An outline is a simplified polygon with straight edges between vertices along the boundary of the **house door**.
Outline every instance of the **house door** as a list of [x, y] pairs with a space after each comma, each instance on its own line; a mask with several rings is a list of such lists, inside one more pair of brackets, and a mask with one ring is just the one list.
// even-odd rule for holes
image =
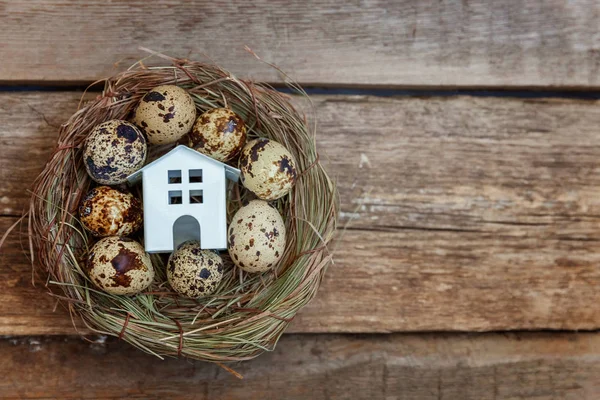
[[183, 243], [190, 240], [195, 240], [200, 241], [200, 225], [196, 218], [189, 215], [185, 215], [180, 217], [174, 222], [173, 229], [173, 233], [174, 249], [176, 249]]

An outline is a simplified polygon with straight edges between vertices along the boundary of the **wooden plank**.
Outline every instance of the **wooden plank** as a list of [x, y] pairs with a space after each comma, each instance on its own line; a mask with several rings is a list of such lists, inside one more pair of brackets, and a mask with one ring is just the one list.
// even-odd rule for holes
[[390, 0], [360, 2], [312, 1], [291, 4], [285, 0], [248, 2], [240, 0], [226, 2], [204, 1], [196, 2], [106, 1], [46, 0], [32, 2], [23, 0], [0, 3], [2, 67], [0, 82], [72, 82], [91, 81], [113, 74], [115, 61], [124, 67], [145, 56], [137, 47], [144, 46], [178, 57], [202, 58], [202, 52], [238, 75], [268, 81], [281, 81], [277, 72], [258, 62], [243, 50], [246, 44], [267, 61], [276, 63], [300, 82], [318, 85], [390, 85], [406, 87], [600, 87], [600, 52], [598, 48], [600, 4], [592, 0], [533, 0], [525, 3], [517, 0], [428, 1]]
[[59, 398], [63, 399], [84, 398], [106, 399], [123, 398], [188, 398], [203, 399], [226, 398], [263, 399], [267, 398], [306, 399], [417, 399], [421, 400], [466, 399], [596, 400], [600, 395], [600, 339], [599, 334], [533, 334], [439, 335], [402, 335], [358, 337], [331, 335], [290, 335], [283, 337], [275, 351], [249, 362], [232, 366], [245, 377], [240, 381], [214, 364], [172, 359], [161, 361], [114, 340], [89, 343], [77, 339], [45, 338], [5, 339], [0, 341], [0, 375], [0, 392], [3, 398]]
[[[349, 229], [340, 233], [335, 253], [336, 264], [331, 267], [317, 298], [299, 314], [290, 330], [294, 332], [370, 332], [446, 330], [599, 329], [600, 309], [588, 305], [600, 303], [600, 253], [596, 249], [600, 236], [600, 171], [597, 167], [600, 118], [599, 102], [564, 100], [530, 100], [487, 98], [393, 98], [314, 96], [320, 120], [319, 144], [331, 172], [338, 182], [342, 201], [342, 225]], [[15, 216], [27, 199], [26, 189], [52, 147], [57, 126], [75, 109], [78, 93], [29, 93], [0, 93], [0, 163], [4, 185], [0, 190], [4, 215]], [[21, 250], [17, 236], [13, 235], [0, 255], [1, 274], [6, 276], [0, 280], [0, 334], [74, 333], [65, 313], [48, 314], [55, 304], [30, 286], [31, 269]], [[0, 219], [0, 233], [17, 220], [12, 217]]]
[[50, 153], [55, 148], [59, 128], [77, 109], [82, 93], [48, 92], [5, 92], [0, 94], [0, 165], [0, 179], [3, 183], [0, 188], [0, 215], [21, 215], [24, 209], [29, 203], [31, 184], [46, 162]]

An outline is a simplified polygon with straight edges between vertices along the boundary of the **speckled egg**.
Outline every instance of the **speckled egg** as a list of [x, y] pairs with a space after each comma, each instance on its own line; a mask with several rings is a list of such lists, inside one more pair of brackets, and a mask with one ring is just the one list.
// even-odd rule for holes
[[261, 199], [266, 200], [274, 200], [282, 197], [288, 193], [295, 183], [297, 175], [296, 164], [294, 158], [288, 150], [277, 142], [264, 138], [260, 138], [251, 141], [246, 144], [242, 151], [239, 162], [239, 168], [241, 171], [241, 181], [245, 187]]
[[198, 117], [189, 136], [190, 140], [190, 147], [215, 159], [224, 162], [229, 161], [239, 154], [246, 139], [246, 129], [244, 121], [232, 111], [226, 108], [215, 108], [207, 111]]
[[286, 243], [286, 229], [282, 218], [278, 211], [263, 200], [254, 200], [239, 209], [232, 219], [228, 232], [228, 249], [233, 262], [241, 269], [248, 272], [261, 272], [271, 269], [276, 265], [283, 255]]
[[110, 120], [96, 126], [86, 140], [84, 144], [83, 158], [86, 169], [91, 178], [100, 184], [113, 185], [125, 182], [127, 177], [142, 167], [146, 159], [147, 151], [147, 145], [144, 137], [136, 126], [128, 122], [120, 120]]
[[224, 267], [221, 257], [216, 253], [210, 250], [202, 250], [198, 241], [188, 241], [179, 246], [170, 256], [167, 267], [167, 278], [172, 288], [181, 295], [186, 297], [195, 298], [212, 294], [216, 289], [222, 279]]
[[143, 97], [135, 110], [134, 123], [143, 130], [151, 144], [166, 144], [175, 142], [188, 133], [192, 127], [196, 118], [196, 108], [193, 100], [186, 90], [174, 85], [162, 85], [154, 88]]
[[146, 289], [152, 283], [155, 273], [150, 258], [141, 245], [131, 239], [123, 237], [112, 236], [101, 239], [93, 246], [89, 254], [87, 264], [89, 277], [96, 286], [108, 293], [118, 295], [130, 295], [138, 293]]
[[141, 227], [143, 219], [143, 214], [141, 202], [129, 193], [125, 193], [107, 186], [99, 186], [89, 191], [83, 199], [79, 208], [80, 220], [85, 229], [92, 233], [92, 235], [99, 237], [112, 236], [126, 236], [136, 231]]

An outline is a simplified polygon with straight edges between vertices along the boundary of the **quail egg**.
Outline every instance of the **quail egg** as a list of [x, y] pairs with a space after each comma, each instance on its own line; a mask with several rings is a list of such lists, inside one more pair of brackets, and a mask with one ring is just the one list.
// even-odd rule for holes
[[226, 108], [215, 108], [207, 111], [198, 117], [189, 136], [190, 138], [190, 146], [196, 150], [222, 162], [229, 161], [239, 154], [246, 139], [246, 128], [243, 120], [232, 111]]
[[95, 127], [84, 143], [83, 158], [86, 169], [91, 178], [98, 183], [106, 185], [115, 185], [125, 182], [128, 176], [142, 167], [145, 161], [147, 153], [146, 140], [137, 127], [128, 122], [120, 120], [110, 120]]
[[129, 238], [114, 236], [101, 239], [93, 246], [88, 257], [87, 266], [90, 279], [99, 288], [110, 294], [121, 295], [130, 295], [138, 293], [146, 289], [152, 283], [155, 273], [150, 258], [141, 245]]
[[79, 208], [80, 220], [85, 229], [92, 233], [92, 235], [99, 237], [112, 236], [126, 236], [136, 231], [141, 227], [143, 219], [142, 207], [140, 201], [131, 194], [122, 192], [107, 186], [99, 186], [89, 191], [83, 199]]
[[239, 168], [241, 171], [241, 181], [243, 185], [261, 199], [266, 200], [274, 200], [285, 196], [291, 189], [295, 183], [297, 175], [296, 163], [291, 153], [283, 146], [275, 141], [264, 138], [260, 138], [251, 141], [246, 144], [242, 151], [239, 162]]
[[273, 268], [283, 256], [286, 244], [286, 229], [282, 218], [278, 211], [263, 200], [254, 200], [239, 209], [233, 217], [228, 230], [228, 247], [229, 253], [235, 265], [247, 272], [262, 272]]
[[222, 279], [224, 267], [221, 257], [216, 253], [210, 250], [201, 250], [199, 241], [187, 241], [178, 247], [170, 256], [167, 267], [167, 278], [172, 288], [181, 295], [186, 297], [195, 298], [212, 294], [216, 289]]
[[154, 88], [144, 96], [139, 103], [135, 112], [133, 122], [143, 130], [147, 137], [150, 144], [166, 144], [175, 142], [188, 133], [193, 126], [196, 116], [196, 108], [193, 100], [186, 90], [174, 85], [162, 85]]

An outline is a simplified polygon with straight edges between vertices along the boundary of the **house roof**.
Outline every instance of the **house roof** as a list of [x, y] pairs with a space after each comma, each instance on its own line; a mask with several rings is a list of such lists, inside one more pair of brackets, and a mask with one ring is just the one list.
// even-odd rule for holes
[[207, 161], [209, 161], [225, 168], [226, 177], [230, 180], [237, 182], [240, 175], [240, 170], [223, 163], [184, 145], [179, 145], [162, 156], [127, 177], [127, 181], [131, 184], [134, 184], [140, 181], [144, 170], [151, 168], [160, 161], [168, 157], [174, 156], [176, 153], [183, 152], [189, 152]]

